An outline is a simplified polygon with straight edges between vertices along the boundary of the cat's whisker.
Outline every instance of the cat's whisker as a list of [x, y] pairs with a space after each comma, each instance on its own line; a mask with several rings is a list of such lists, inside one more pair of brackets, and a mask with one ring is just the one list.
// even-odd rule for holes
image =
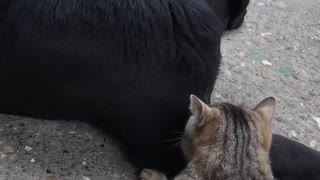
[[168, 140], [160, 141], [163, 142], [170, 142], [175, 141], [182, 140], [181, 136], [180, 138], [177, 138]]
[[178, 134], [183, 134], [185, 132], [174, 131], [171, 133]]
[[182, 140], [179, 141], [171, 146], [170, 149], [171, 150], [172, 150], [177, 147], [177, 146], [181, 144]]

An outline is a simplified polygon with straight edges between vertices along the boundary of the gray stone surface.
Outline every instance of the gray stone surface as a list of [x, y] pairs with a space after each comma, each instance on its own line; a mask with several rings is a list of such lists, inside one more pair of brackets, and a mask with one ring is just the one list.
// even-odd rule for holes
[[[85, 180], [134, 179], [134, 170], [125, 160], [116, 142], [111, 137], [107, 137], [97, 130], [87, 124], [79, 122], [55, 121], [40, 120], [15, 116], [1, 115], [0, 120], [0, 180], [42, 180], [51, 175], [60, 180]], [[3, 151], [8, 148], [10, 151]]]
[[[239, 104], [244, 102], [249, 105], [253, 105], [267, 96], [275, 96], [278, 102], [277, 113], [273, 123], [274, 132], [288, 136], [316, 149], [320, 150], [320, 129], [317, 125], [315, 119], [320, 116], [320, 9], [319, 0], [252, 0], [245, 23], [240, 29], [226, 34], [222, 43], [223, 62], [219, 79], [212, 97], [212, 101], [227, 101]], [[0, 115], [0, 180], [23, 180], [52, 179], [71, 180], [134, 179], [134, 168], [127, 163], [118, 147], [117, 143], [97, 130], [84, 123], [61, 121], [48, 121], [14, 116]], [[272, 66], [263, 65], [270, 62]]]

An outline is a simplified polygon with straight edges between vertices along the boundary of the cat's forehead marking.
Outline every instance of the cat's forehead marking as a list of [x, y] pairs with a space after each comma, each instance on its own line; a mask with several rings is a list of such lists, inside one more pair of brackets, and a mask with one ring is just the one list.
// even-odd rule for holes
[[248, 130], [253, 129], [251, 130], [256, 131], [262, 124], [260, 117], [250, 109], [246, 109], [240, 106], [233, 105], [228, 103], [222, 103], [213, 105], [215, 107], [220, 109], [221, 113], [220, 119], [223, 124], [225, 123], [232, 122], [232, 124], [236, 123], [244, 123], [249, 128]]
[[227, 103], [219, 103], [221, 104], [217, 104], [210, 106], [213, 107], [218, 108], [223, 113], [221, 114], [227, 115], [229, 114], [240, 115], [242, 116], [247, 114], [247, 111], [243, 108], [239, 106], [237, 106]]

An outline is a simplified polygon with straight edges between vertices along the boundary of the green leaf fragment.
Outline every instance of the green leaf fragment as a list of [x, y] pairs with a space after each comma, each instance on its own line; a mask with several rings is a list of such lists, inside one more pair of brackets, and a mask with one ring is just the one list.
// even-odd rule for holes
[[250, 61], [254, 64], [261, 62], [262, 62], [262, 58], [263, 59], [260, 53], [256, 52], [251, 52], [253, 53], [250, 53], [248, 57], [249, 57]]
[[295, 72], [291, 67], [287, 66], [282, 66], [279, 70], [279, 71], [281, 74], [282, 75], [288, 77], [288, 76], [292, 76], [296, 73]]

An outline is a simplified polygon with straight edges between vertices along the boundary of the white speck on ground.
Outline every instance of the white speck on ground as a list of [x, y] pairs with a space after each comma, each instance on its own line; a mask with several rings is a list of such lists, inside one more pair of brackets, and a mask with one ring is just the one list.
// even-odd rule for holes
[[84, 177], [83, 175], [82, 180], [90, 180], [90, 178], [85, 176]]
[[262, 63], [266, 66], [272, 66], [272, 63], [271, 62], [267, 60], [263, 60]]
[[316, 147], [317, 142], [313, 140], [313, 141], [310, 142], [310, 147], [315, 148], [315, 145]]
[[33, 150], [32, 149], [31, 147], [27, 146], [25, 146], [24, 150], [29, 151]]
[[293, 130], [291, 130], [288, 136], [291, 138], [296, 138], [297, 136], [296, 132]]
[[7, 157], [7, 155], [1, 152], [0, 153], [0, 158], [3, 159]]
[[264, 3], [260, 2], [256, 4], [259, 6], [264, 6]]
[[320, 131], [320, 118], [318, 117], [313, 117], [312, 119], [316, 122], [319, 129]]

